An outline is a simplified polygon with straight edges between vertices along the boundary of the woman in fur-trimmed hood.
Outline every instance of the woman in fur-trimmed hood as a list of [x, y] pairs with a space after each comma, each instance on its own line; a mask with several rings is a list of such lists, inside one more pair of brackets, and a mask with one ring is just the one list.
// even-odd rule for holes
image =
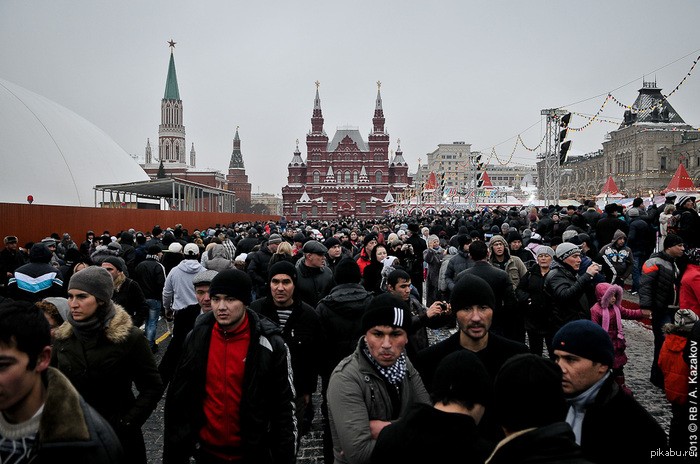
[[[144, 442], [141, 427], [155, 408], [162, 394], [162, 383], [154, 359], [143, 332], [134, 326], [128, 313], [120, 306], [111, 301], [114, 288], [111, 276], [106, 270], [95, 266], [91, 266], [73, 275], [68, 288], [69, 313], [66, 322], [56, 330], [52, 362], [71, 382], [88, 403], [92, 406], [108, 421], [119, 437], [126, 456], [126, 462], [143, 464], [147, 462]], [[134, 397], [133, 386], [138, 390], [138, 395]]]

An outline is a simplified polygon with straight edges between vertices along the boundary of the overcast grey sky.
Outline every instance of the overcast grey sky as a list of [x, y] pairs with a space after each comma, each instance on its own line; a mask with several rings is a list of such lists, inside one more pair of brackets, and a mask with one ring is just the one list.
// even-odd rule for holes
[[[204, 1], [0, 0], [0, 76], [66, 106], [102, 129], [130, 154], [143, 155], [147, 137], [156, 146], [169, 55], [168, 40], [176, 40], [175, 56], [188, 148], [194, 141], [200, 167], [227, 170], [235, 128], [239, 125], [244, 162], [254, 192], [281, 193], [297, 138], [305, 158], [305, 135], [309, 131], [316, 79], [321, 82], [320, 92], [326, 131], [331, 138], [338, 125], [358, 126], [365, 139], [371, 128], [377, 80], [381, 81], [386, 124], [394, 151], [398, 137], [411, 171], [439, 144], [462, 140], [488, 155], [494, 146], [502, 162], [508, 161], [519, 133], [528, 146], [537, 146], [543, 134], [540, 109], [568, 105], [567, 109], [591, 115], [599, 109], [608, 91], [625, 104], [632, 104], [645, 74], [668, 93], [681, 81], [700, 52], [700, 2], [695, 0], [635, 1], [386, 1]], [[669, 100], [688, 124], [700, 127], [700, 68]], [[571, 133], [572, 153], [585, 153], [601, 149], [605, 134], [618, 126], [606, 123], [594, 123], [584, 131]], [[518, 146], [510, 162], [533, 164], [537, 155]], [[619, 121], [624, 110], [610, 101], [601, 116]], [[587, 120], [574, 115], [571, 127], [581, 127]]]

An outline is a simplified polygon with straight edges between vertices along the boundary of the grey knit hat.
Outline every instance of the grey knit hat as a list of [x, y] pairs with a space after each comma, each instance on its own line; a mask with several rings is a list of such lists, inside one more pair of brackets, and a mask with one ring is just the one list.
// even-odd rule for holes
[[98, 300], [106, 303], [111, 301], [114, 289], [114, 285], [111, 275], [106, 269], [96, 266], [90, 266], [72, 275], [69, 281], [68, 290], [74, 289], [81, 290], [92, 295]]

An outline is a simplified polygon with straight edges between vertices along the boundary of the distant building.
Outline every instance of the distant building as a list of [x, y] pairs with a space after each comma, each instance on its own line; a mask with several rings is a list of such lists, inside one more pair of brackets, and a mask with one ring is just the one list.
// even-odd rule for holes
[[408, 166], [399, 147], [391, 160], [389, 150], [389, 135], [385, 130], [385, 121], [379, 84], [375, 105], [372, 129], [366, 142], [356, 127], [339, 127], [330, 142], [325, 130], [317, 81], [317, 86], [311, 122], [311, 130], [306, 137], [307, 160], [302, 159], [298, 144], [288, 167], [288, 184], [282, 188], [283, 212], [287, 219], [298, 220], [312, 219], [331, 220], [345, 217], [370, 219], [382, 215], [393, 205], [396, 196], [412, 184], [412, 179], [408, 174]]
[[173, 52], [174, 42], [171, 42], [171, 50], [164, 97], [161, 101], [161, 122], [159, 126], [158, 155], [157, 160], [153, 155], [150, 140], [147, 140], [144, 164], [140, 165], [152, 180], [160, 176], [177, 178], [220, 189], [230, 190], [236, 195], [236, 211], [249, 211], [251, 186], [246, 175], [240, 148], [240, 140], [237, 128], [233, 142], [233, 151], [229, 165], [228, 175], [213, 169], [197, 169], [196, 164], [196, 150], [192, 142], [188, 158], [186, 153], [185, 127], [183, 121], [183, 103], [180, 97]]
[[[681, 162], [695, 183], [700, 177], [700, 132], [684, 121], [662, 94], [655, 82], [644, 82], [632, 107], [624, 112], [624, 120], [618, 128], [607, 135], [602, 150], [577, 157], [572, 157], [562, 165], [561, 199], [574, 199], [591, 198], [600, 193], [607, 178], [611, 176], [620, 190], [627, 197], [649, 197], [651, 193], [656, 195], [667, 186]], [[544, 162], [539, 162], [538, 170], [544, 169]]]
[[[444, 172], [444, 186], [446, 190], [453, 188], [458, 191], [468, 190], [473, 184], [474, 169], [469, 167], [480, 153], [471, 151], [471, 145], [463, 141], [457, 141], [450, 144], [439, 144], [437, 149], [426, 155], [427, 159], [425, 164], [421, 164], [413, 176], [416, 185], [420, 185], [427, 180], [431, 172], [441, 179]], [[485, 164], [483, 168], [494, 187], [508, 187], [516, 189], [522, 187], [531, 187], [537, 183], [537, 172], [535, 166], [515, 165]]]
[[275, 215], [282, 215], [282, 198], [278, 195], [267, 193], [253, 193], [251, 196], [251, 211], [255, 213]]

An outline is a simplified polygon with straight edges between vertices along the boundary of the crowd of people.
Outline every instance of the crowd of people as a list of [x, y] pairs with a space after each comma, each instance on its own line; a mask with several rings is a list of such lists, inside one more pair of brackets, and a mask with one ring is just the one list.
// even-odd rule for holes
[[[20, 247], [18, 236], [5, 236], [0, 267], [0, 463], [85, 456], [90, 462], [148, 462], [141, 427], [165, 395], [163, 463], [284, 462], [295, 463], [301, 437], [309, 432], [315, 411], [312, 398], [320, 378], [324, 462], [354, 464], [444, 459], [458, 455], [468, 462], [649, 462], [654, 450], [695, 451], [694, 425], [691, 350], [700, 337], [700, 222], [694, 196], [668, 196], [666, 205], [646, 207], [640, 197], [627, 209], [608, 203], [601, 212], [591, 200], [578, 207], [487, 208], [450, 214], [337, 221], [268, 221], [213, 225], [190, 231], [179, 225], [149, 230], [89, 231], [81, 243], [55, 233]], [[673, 416], [668, 434], [637, 400], [625, 380], [626, 344], [622, 319], [650, 320], [655, 342], [649, 384], [665, 390]], [[158, 364], [158, 320], [165, 318], [170, 338]], [[446, 328], [452, 335], [431, 344], [429, 329]], [[623, 304], [624, 294], [639, 300], [638, 308]]]

